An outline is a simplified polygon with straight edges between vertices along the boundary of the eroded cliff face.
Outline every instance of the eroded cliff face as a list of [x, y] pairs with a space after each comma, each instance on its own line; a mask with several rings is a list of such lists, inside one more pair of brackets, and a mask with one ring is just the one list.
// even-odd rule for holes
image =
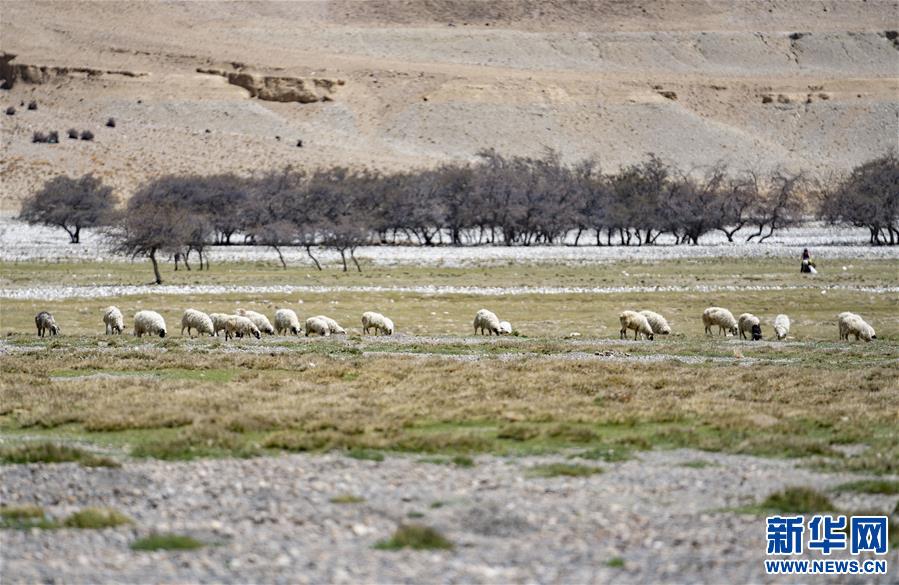
[[308, 78], [270, 75], [245, 71], [242, 68], [236, 71], [229, 71], [213, 68], [198, 68], [197, 72], [225, 77], [229, 83], [243, 88], [250, 92], [250, 96], [264, 101], [310, 103], [328, 101], [333, 100], [332, 95], [338, 87], [344, 85], [345, 81], [341, 79], [317, 78]]
[[45, 65], [13, 62], [18, 55], [7, 53], [0, 53], [0, 86], [4, 89], [10, 89], [18, 82], [34, 84], [43, 84], [59, 78], [74, 77], [98, 77], [106, 75], [115, 75], [129, 77], [144, 77], [147, 73], [124, 70], [115, 70], [87, 67], [73, 67]]

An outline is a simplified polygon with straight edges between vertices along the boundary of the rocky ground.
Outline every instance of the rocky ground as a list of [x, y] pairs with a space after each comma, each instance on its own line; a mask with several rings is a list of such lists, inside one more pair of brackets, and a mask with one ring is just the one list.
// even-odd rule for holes
[[[851, 476], [811, 472], [795, 462], [681, 450], [643, 452], [637, 460], [601, 464], [605, 473], [587, 477], [537, 478], [528, 468], [562, 458], [478, 458], [471, 468], [423, 462], [418, 456], [389, 457], [382, 462], [352, 459], [335, 454], [179, 463], [130, 461], [120, 469], [88, 469], [69, 464], [0, 467], [0, 499], [5, 504], [37, 504], [57, 518], [87, 506], [110, 506], [133, 518], [134, 526], [101, 530], [1, 531], [3, 583], [292, 582], [535, 582], [702, 583], [783, 582], [764, 574], [765, 531], [763, 518], [723, 510], [754, 502], [788, 485], [812, 486], [825, 492]], [[406, 521], [435, 527], [456, 545], [449, 551], [376, 550], [372, 547]], [[136, 552], [129, 549], [130, 542], [155, 530], [189, 534], [208, 544], [200, 550], [177, 552]], [[835, 503], [843, 509], [892, 509], [896, 497], [835, 494]], [[357, 503], [332, 503], [332, 498], [349, 495], [363, 499]], [[858, 582], [895, 582], [895, 567], [890, 577], [866, 578]]]

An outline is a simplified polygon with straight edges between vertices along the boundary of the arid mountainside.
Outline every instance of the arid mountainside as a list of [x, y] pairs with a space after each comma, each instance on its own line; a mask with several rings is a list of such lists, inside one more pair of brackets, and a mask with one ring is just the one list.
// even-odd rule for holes
[[[591, 2], [387, 0], [345, 2], [1, 2], [0, 73], [7, 89], [0, 90], [0, 112], [14, 106], [14, 115], [2, 115], [2, 209], [14, 213], [22, 196], [55, 174], [95, 172], [126, 197], [139, 181], [166, 173], [253, 172], [287, 164], [303, 167], [335, 164], [387, 168], [420, 167], [452, 159], [473, 159], [479, 150], [492, 147], [506, 154], [536, 154], [554, 148], [568, 161], [595, 156], [608, 170], [640, 159], [651, 151], [688, 169], [723, 161], [765, 169], [780, 165], [822, 176], [843, 171], [896, 145], [899, 105], [899, 3], [893, 1], [737, 2], [686, 0], [682, 2], [605, 0]], [[31, 143], [34, 131], [59, 131], [59, 144]], [[69, 128], [94, 132], [93, 141], [68, 139]]]

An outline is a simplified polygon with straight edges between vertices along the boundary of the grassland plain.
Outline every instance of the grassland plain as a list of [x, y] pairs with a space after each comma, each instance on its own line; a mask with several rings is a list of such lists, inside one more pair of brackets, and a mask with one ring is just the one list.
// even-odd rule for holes
[[[298, 283], [347, 287], [421, 284], [515, 286], [697, 286], [697, 290], [599, 294], [582, 293], [493, 295], [352, 291], [254, 296], [238, 293], [72, 299], [57, 301], [3, 300], [0, 395], [0, 430], [9, 443], [36, 438], [85, 441], [128, 455], [172, 459], [227, 455], [249, 456], [279, 451], [374, 450], [452, 454], [479, 453], [620, 453], [655, 447], [687, 447], [771, 456], [808, 456], [810, 464], [891, 475], [899, 470], [899, 295], [894, 291], [899, 275], [890, 262], [858, 261], [813, 280], [803, 278], [792, 264], [773, 260], [691, 261], [575, 267], [536, 265], [466, 269], [402, 267], [361, 274], [274, 269], [269, 265], [239, 264], [177, 274], [180, 283]], [[302, 317], [325, 312], [351, 328], [349, 337], [337, 339], [282, 337], [226, 342], [218, 338], [187, 339], [178, 336], [183, 308], [231, 312], [237, 305], [272, 313], [275, 307], [293, 307]], [[71, 280], [84, 284], [141, 282], [143, 273], [130, 264], [53, 264], [4, 264], [3, 286], [33, 286]], [[703, 335], [699, 314], [709, 304], [756, 313], [768, 324], [781, 311], [793, 319], [791, 339], [784, 343], [750, 343]], [[170, 338], [146, 340], [102, 336], [101, 308], [115, 303], [129, 316], [143, 307], [160, 311], [168, 320]], [[617, 313], [645, 306], [667, 315], [675, 334], [652, 342], [618, 341]], [[836, 342], [835, 314], [846, 309], [860, 313], [877, 328], [878, 340], [871, 344]], [[484, 305], [515, 324], [517, 337], [471, 338], [471, 316]], [[393, 317], [400, 333], [392, 338], [362, 338], [358, 333], [358, 315], [373, 308]], [[51, 310], [63, 328], [64, 336], [39, 341], [31, 331], [37, 310]], [[703, 290], [749, 282], [765, 285], [757, 290]]]

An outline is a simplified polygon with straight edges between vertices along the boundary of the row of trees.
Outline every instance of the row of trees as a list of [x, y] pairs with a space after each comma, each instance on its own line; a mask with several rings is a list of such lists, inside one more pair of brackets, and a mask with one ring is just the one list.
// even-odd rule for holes
[[158, 259], [168, 257], [190, 269], [189, 256], [196, 252], [201, 268], [208, 267], [207, 247], [239, 243], [272, 247], [286, 268], [282, 249], [300, 245], [320, 270], [314, 251], [321, 246], [338, 251], [345, 271], [351, 261], [361, 270], [354, 251], [365, 244], [476, 245], [483, 244], [526, 245], [588, 242], [597, 245], [654, 245], [662, 234], [670, 234], [678, 244], [698, 244], [701, 237], [717, 230], [730, 240], [763, 241], [780, 229], [799, 223], [811, 211], [832, 223], [868, 227], [873, 244], [899, 245], [899, 165], [895, 152], [864, 164], [827, 190], [798, 174], [779, 170], [766, 174], [749, 171], [734, 172], [723, 165], [686, 173], [654, 156], [614, 173], [602, 173], [593, 160], [566, 166], [552, 151], [541, 158], [504, 157], [492, 150], [482, 152], [476, 164], [455, 163], [428, 170], [386, 173], [335, 167], [309, 172], [289, 168], [248, 178], [231, 175], [163, 177], [141, 186], [123, 209], [118, 209], [110, 188], [91, 175], [75, 179], [57, 176], [24, 203], [20, 218], [28, 222], [64, 227], [75, 244], [82, 228], [105, 226], [118, 253], [151, 258], [159, 282]]

